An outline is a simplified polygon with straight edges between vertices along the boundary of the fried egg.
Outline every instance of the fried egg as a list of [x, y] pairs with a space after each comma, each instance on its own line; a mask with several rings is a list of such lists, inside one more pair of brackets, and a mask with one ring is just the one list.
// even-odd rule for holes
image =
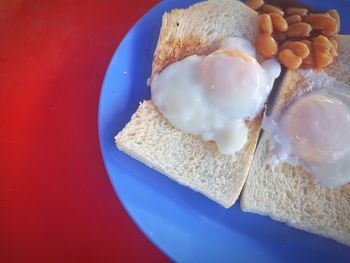
[[322, 72], [303, 71], [307, 80], [303, 85], [308, 85], [309, 92], [305, 94], [297, 96], [284, 111], [277, 116], [271, 116], [264, 121], [263, 126], [267, 133], [272, 144], [272, 148], [277, 155], [278, 159], [293, 165], [301, 165], [304, 169], [314, 176], [317, 182], [323, 186], [328, 187], [337, 187], [350, 182], [350, 86], [333, 78], [331, 78]]
[[254, 118], [262, 109], [272, 88], [274, 80], [279, 76], [281, 69], [280, 64], [274, 59], [267, 60], [260, 64], [256, 59], [255, 49], [249, 41], [239, 38], [228, 38], [223, 40], [218, 50], [206, 56], [193, 55], [172, 64], [167, 67], [151, 81], [151, 91], [152, 99], [155, 104], [172, 125], [185, 132], [201, 136], [205, 141], [215, 141], [220, 152], [226, 154], [232, 154], [242, 149], [248, 140], [248, 130], [245, 121]]

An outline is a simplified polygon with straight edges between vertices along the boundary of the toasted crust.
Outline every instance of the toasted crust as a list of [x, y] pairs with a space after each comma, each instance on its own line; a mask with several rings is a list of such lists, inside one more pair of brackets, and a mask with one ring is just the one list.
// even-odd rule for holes
[[221, 40], [230, 36], [242, 37], [254, 43], [258, 33], [257, 20], [257, 13], [240, 2], [236, 0], [211, 0], [199, 3], [192, 6], [187, 9], [176, 9], [164, 14], [162, 20], [162, 24], [152, 66], [152, 76], [158, 73], [167, 66], [172, 63], [194, 54], [201, 55], [206, 55], [218, 48]]

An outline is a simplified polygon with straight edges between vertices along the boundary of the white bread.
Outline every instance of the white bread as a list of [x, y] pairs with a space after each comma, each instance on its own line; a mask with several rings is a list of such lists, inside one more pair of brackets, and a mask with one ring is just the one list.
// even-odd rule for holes
[[[263, 135], [258, 145], [250, 171], [241, 196], [241, 208], [245, 211], [252, 212], [264, 215], [268, 215], [276, 220], [284, 222], [291, 226], [313, 233], [334, 239], [343, 244], [350, 245], [350, 183], [335, 189], [329, 189], [321, 188], [315, 181], [313, 176], [304, 171], [301, 167], [297, 167], [285, 164], [276, 165], [273, 169], [269, 163], [269, 159], [273, 153], [270, 152], [269, 143], [267, 136]], [[340, 54], [336, 63], [326, 69], [326, 73], [331, 76], [350, 85], [350, 36], [338, 36], [340, 50]], [[280, 88], [272, 112], [280, 112], [286, 104], [291, 100], [298, 90], [298, 83], [304, 78], [297, 72], [288, 71]]]
[[[248, 140], [244, 148], [233, 156], [220, 154], [217, 149], [215, 143], [203, 141], [200, 137], [187, 134], [174, 128], [162, 115], [151, 101], [144, 101], [126, 126], [115, 138], [117, 147], [128, 154], [171, 178], [177, 182], [203, 194], [226, 208], [232, 206], [240, 193], [246, 178], [253, 156], [261, 125], [262, 112], [253, 120], [247, 122], [249, 133]], [[216, 0], [199, 3], [185, 10], [175, 10], [164, 14], [159, 38], [153, 61], [152, 70], [153, 75], [159, 72], [166, 66], [187, 56], [194, 54], [207, 54], [216, 49], [220, 40], [229, 37], [242, 37], [254, 43], [258, 30], [257, 14], [242, 3], [235, 0]]]
[[260, 122], [251, 122], [249, 140], [245, 148], [238, 153], [236, 159], [229, 155], [220, 154], [217, 150], [216, 146], [214, 142], [204, 142], [200, 137], [185, 133], [173, 127], [162, 115], [152, 101], [148, 100], [143, 102], [139, 107], [136, 113], [132, 116], [131, 120], [119, 134], [115, 137], [118, 148], [140, 161], [160, 172], [166, 175], [172, 179], [201, 193], [225, 207], [230, 207], [235, 201], [240, 193], [248, 171], [256, 144], [256, 139], [258, 135]]
[[218, 48], [221, 40], [228, 37], [241, 37], [254, 43], [258, 33], [259, 33], [257, 13], [239, 1], [235, 0], [211, 0], [195, 4], [187, 9], [176, 9], [164, 14], [162, 18], [162, 25], [152, 65], [152, 76], [160, 71], [170, 64], [193, 54], [202, 55], [208, 54]]

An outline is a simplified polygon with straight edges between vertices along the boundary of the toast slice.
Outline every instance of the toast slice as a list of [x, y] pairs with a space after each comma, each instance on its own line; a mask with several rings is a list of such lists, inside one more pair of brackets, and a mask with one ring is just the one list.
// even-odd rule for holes
[[176, 9], [164, 14], [162, 18], [162, 24], [158, 41], [152, 65], [152, 76], [159, 72], [167, 66], [186, 57], [194, 54], [201, 55], [207, 55], [218, 48], [222, 39], [229, 37], [240, 37], [254, 43], [259, 32], [258, 21], [258, 14], [253, 10], [237, 0], [208, 0], [208, 1], [197, 3], [186, 9]]
[[[162, 115], [151, 101], [144, 101], [126, 126], [115, 138], [116, 143], [118, 148], [138, 160], [153, 168], [179, 183], [201, 193], [226, 208], [233, 205], [241, 191], [250, 167], [261, 126], [263, 111], [254, 119], [246, 123], [249, 129], [248, 140], [244, 148], [234, 155], [225, 155], [218, 152], [215, 143], [203, 141], [200, 137], [185, 133], [173, 127]], [[219, 42], [223, 39], [229, 37], [241, 37], [254, 42], [258, 32], [258, 20], [257, 13], [236, 0], [212, 0], [196, 4], [186, 9], [181, 10], [177, 9], [163, 15], [162, 25], [158, 42], [155, 52], [152, 68], [152, 75], [160, 72], [163, 68], [172, 63], [194, 54], [203, 55], [208, 54], [218, 48]]]
[[[304, 171], [301, 167], [293, 166], [285, 164], [278, 164], [272, 168], [269, 162], [269, 158], [274, 154], [270, 152], [268, 137], [264, 134], [258, 144], [250, 171], [241, 196], [241, 206], [242, 210], [269, 216], [276, 220], [284, 222], [291, 226], [313, 233], [334, 239], [343, 244], [350, 245], [350, 183], [338, 188], [332, 189], [321, 188], [315, 181], [313, 176]], [[339, 50], [340, 54], [336, 63], [326, 69], [326, 73], [331, 76], [350, 85], [350, 36], [338, 36]], [[307, 87], [299, 84], [304, 80], [299, 71], [293, 72], [289, 71], [285, 76], [276, 98], [272, 113], [280, 112], [296, 93], [301, 91]]]

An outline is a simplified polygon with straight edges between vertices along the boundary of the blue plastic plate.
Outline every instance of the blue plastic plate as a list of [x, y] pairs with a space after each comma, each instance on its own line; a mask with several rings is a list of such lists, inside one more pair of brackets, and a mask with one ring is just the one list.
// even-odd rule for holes
[[[238, 201], [231, 209], [225, 209], [199, 194], [176, 183], [123, 153], [114, 146], [114, 136], [123, 128], [137, 108], [140, 101], [150, 98], [150, 91], [146, 84], [146, 80], [150, 76], [152, 58], [158, 37], [162, 14], [175, 8], [185, 8], [197, 1], [163, 1], [147, 13], [129, 32], [119, 46], [112, 59], [105, 77], [99, 104], [99, 137], [104, 161], [112, 184], [125, 208], [138, 226], [152, 242], [173, 260], [183, 262], [322, 262], [326, 261], [341, 262], [350, 262], [350, 248], [328, 239], [289, 227], [285, 224], [274, 221], [268, 217], [242, 212]], [[350, 33], [350, 0], [330, 1], [302, 1], [307, 5], [317, 10], [323, 11], [334, 8], [339, 11], [342, 19], [342, 34]]]

